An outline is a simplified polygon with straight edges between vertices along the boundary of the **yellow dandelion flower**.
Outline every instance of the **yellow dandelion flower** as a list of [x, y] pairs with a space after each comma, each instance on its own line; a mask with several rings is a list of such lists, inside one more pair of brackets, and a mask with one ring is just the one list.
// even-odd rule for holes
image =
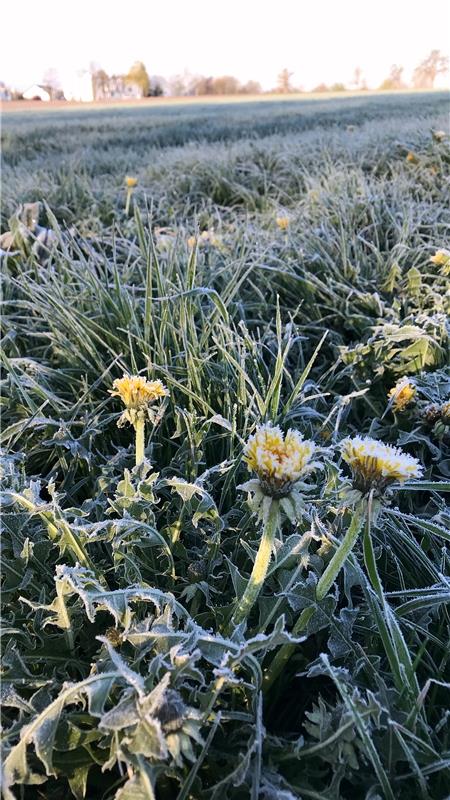
[[438, 249], [434, 255], [430, 257], [430, 262], [437, 266], [442, 267], [441, 271], [443, 275], [450, 275], [450, 251], [446, 249]]
[[412, 382], [406, 377], [400, 380], [392, 387], [388, 393], [388, 397], [392, 404], [393, 409], [396, 411], [403, 411], [412, 401], [416, 393], [416, 388], [413, 382]]
[[276, 224], [280, 230], [287, 230], [289, 226], [290, 222], [289, 218], [286, 216], [281, 216], [276, 218]]
[[214, 247], [220, 246], [221, 242], [220, 237], [217, 236], [213, 230], [206, 230], [201, 233], [200, 240], [200, 244], [207, 245]]
[[125, 409], [117, 424], [122, 427], [127, 421], [135, 427], [147, 417], [153, 420], [154, 414], [149, 407], [158, 400], [169, 395], [169, 393], [167, 389], [160, 380], [148, 381], [142, 376], [133, 376], [125, 375], [120, 379], [116, 379], [113, 383], [113, 388], [109, 391], [112, 396], [120, 397], [125, 407]]
[[417, 164], [419, 163], [419, 159], [417, 155], [413, 152], [409, 151], [406, 157], [406, 160], [408, 163]]
[[132, 189], [136, 187], [138, 183], [138, 179], [136, 177], [130, 176], [126, 176], [125, 179], [125, 184], [126, 188], [131, 189]]
[[405, 453], [400, 449], [383, 443], [368, 437], [356, 436], [352, 438], [346, 438], [341, 444], [342, 457], [352, 470], [354, 487], [364, 494], [368, 494], [372, 489], [376, 495], [382, 495], [389, 485], [397, 482], [401, 484], [411, 478], [419, 478], [422, 474], [422, 468], [418, 460]]
[[290, 428], [284, 437], [280, 427], [267, 424], [259, 427], [254, 435], [250, 437], [244, 451], [244, 459], [250, 471], [257, 474], [263, 493], [276, 498], [288, 495], [296, 481], [303, 475], [315, 468], [316, 464], [311, 462], [315, 449], [315, 443], [309, 440], [303, 440], [302, 434]]
[[[135, 376], [125, 375], [120, 379], [116, 379], [113, 383], [113, 388], [109, 391], [112, 396], [121, 398], [125, 408], [117, 424], [120, 428], [128, 422], [134, 427], [136, 439], [136, 465], [139, 466], [144, 461], [145, 453], [145, 422], [147, 418], [155, 425], [159, 414], [151, 407], [156, 401], [169, 395], [168, 390], [160, 380], [148, 381], [142, 376]], [[163, 413], [160, 409], [159, 416]]]
[[190, 236], [187, 240], [188, 247], [193, 250], [197, 243], [198, 243], [199, 248], [210, 247], [220, 247], [221, 243], [221, 239], [211, 230], [205, 230], [198, 237], [194, 236]]
[[148, 381], [142, 376], [131, 376], [125, 375], [120, 379], [116, 379], [113, 383], [113, 389], [109, 390], [112, 396], [119, 396], [127, 409], [133, 409], [137, 410], [147, 406], [159, 399], [168, 395], [168, 391], [160, 380]]

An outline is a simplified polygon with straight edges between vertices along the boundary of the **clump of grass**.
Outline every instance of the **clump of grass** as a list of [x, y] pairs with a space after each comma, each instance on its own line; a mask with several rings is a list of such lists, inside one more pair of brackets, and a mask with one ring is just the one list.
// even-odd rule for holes
[[[438, 95], [244, 106], [228, 109], [123, 110], [113, 122], [105, 111], [53, 118], [53, 153], [41, 151], [49, 123], [24, 116], [5, 125], [6, 192], [4, 229], [18, 202], [45, 201], [44, 223], [55, 233], [56, 245], [44, 260], [32, 253], [3, 256], [3, 539], [5, 798], [34, 797], [176, 798], [323, 797], [444, 798], [448, 792], [448, 583], [446, 576], [450, 447], [447, 261], [435, 253], [446, 251], [448, 144], [430, 133], [441, 128]], [[164, 386], [164, 409], [142, 400], [157, 380]], [[140, 179], [126, 214], [124, 207], [124, 176]], [[314, 450], [314, 473], [305, 480], [302, 446]], [[113, 382], [136, 433], [116, 425], [121, 415]], [[365, 452], [360, 472], [347, 453], [360, 445]], [[77, 155], [81, 129], [85, 148], [81, 162]], [[418, 465], [410, 476], [399, 471], [401, 465]], [[417, 165], [405, 160], [410, 150], [418, 155]]]

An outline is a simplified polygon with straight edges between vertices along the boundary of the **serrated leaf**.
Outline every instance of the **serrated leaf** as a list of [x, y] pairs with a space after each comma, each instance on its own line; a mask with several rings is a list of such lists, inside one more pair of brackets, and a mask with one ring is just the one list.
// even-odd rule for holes
[[168, 755], [167, 745], [162, 730], [160, 722], [155, 718], [147, 717], [136, 726], [132, 734], [127, 737], [125, 741], [127, 747], [131, 753], [149, 758], [160, 760], [166, 759]]

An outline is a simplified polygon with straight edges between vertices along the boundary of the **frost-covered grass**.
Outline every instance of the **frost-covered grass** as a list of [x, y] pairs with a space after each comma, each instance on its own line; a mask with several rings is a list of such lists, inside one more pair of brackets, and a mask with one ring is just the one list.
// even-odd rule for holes
[[[41, 221], [57, 237], [48, 259], [32, 254], [29, 240], [20, 242], [20, 254], [3, 258], [3, 599], [4, 609], [3, 671], [5, 798], [140, 800], [257, 800], [348, 800], [370, 798], [445, 800], [449, 794], [449, 511], [450, 468], [449, 277], [445, 266], [429, 261], [438, 248], [449, 248], [449, 144], [432, 140], [431, 130], [446, 129], [445, 96], [433, 94], [266, 103], [4, 115], [2, 231], [17, 229], [20, 203], [43, 202]], [[257, 425], [269, 422], [297, 430], [316, 443], [317, 468], [306, 479], [294, 517], [282, 513], [266, 578], [243, 624], [229, 625], [249, 579], [264, 527], [248, 504], [248, 491], [239, 488], [250, 476], [241, 455]], [[392, 489], [375, 514], [355, 494], [339, 443], [354, 435], [369, 435], [416, 457], [425, 471], [420, 482]], [[124, 408], [108, 391], [124, 372], [162, 380], [170, 392], [161, 420], [146, 425], [146, 463], [135, 469], [133, 427], [115, 425]], [[323, 599], [315, 588], [350, 528], [357, 542]], [[405, 375], [415, 391], [405, 410], [395, 410], [387, 392]], [[125, 216], [125, 174], [138, 177], [129, 216]], [[275, 220], [288, 217], [285, 231]]]

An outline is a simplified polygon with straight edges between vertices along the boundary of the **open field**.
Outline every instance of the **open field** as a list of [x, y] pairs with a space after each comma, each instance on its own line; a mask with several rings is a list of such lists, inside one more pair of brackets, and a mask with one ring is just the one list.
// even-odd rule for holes
[[[449, 352], [450, 256], [435, 253], [450, 246], [449, 140], [431, 135], [448, 127], [448, 96], [438, 92], [278, 101], [10, 111], [3, 118], [2, 213], [3, 283], [2, 318], [3, 672], [5, 799], [148, 800], [401, 800], [447, 800], [450, 794], [449, 698], [450, 386]], [[169, 395], [155, 401], [144, 424], [144, 407], [111, 395], [113, 381], [126, 374], [162, 381]], [[346, 437], [367, 436], [398, 447], [418, 462], [374, 449], [374, 458], [350, 457]], [[254, 452], [245, 447], [259, 425], [270, 423], [299, 431], [311, 446], [291, 436], [289, 448], [272, 431]], [[125, 175], [137, 178], [126, 209]], [[139, 462], [145, 423], [145, 461]], [[39, 200], [41, 233], [34, 225]]]
[[[51, 113], [55, 110], [77, 111], [99, 109], [109, 110], [119, 108], [138, 108], [148, 110], [159, 107], [187, 105], [194, 106], [202, 105], [207, 106], [246, 104], [257, 102], [262, 103], [288, 102], [293, 103], [321, 100], [332, 100], [348, 98], [358, 98], [367, 99], [373, 96], [380, 98], [389, 97], [393, 93], [379, 90], [375, 92], [365, 90], [361, 92], [351, 91], [337, 92], [323, 92], [291, 93], [287, 98], [285, 94], [272, 93], [249, 95], [213, 95], [201, 97], [191, 96], [172, 97], [168, 96], [153, 97], [136, 100], [110, 100], [90, 102], [72, 101], [55, 101], [47, 102], [28, 100], [23, 100], [4, 102], [2, 109], [4, 113], [30, 112], [37, 113]], [[395, 96], [398, 98], [404, 95], [411, 99], [415, 95], [423, 94], [423, 90], [408, 90], [396, 90]], [[444, 92], [438, 89], [427, 91], [427, 95], [437, 94], [443, 98]]]

